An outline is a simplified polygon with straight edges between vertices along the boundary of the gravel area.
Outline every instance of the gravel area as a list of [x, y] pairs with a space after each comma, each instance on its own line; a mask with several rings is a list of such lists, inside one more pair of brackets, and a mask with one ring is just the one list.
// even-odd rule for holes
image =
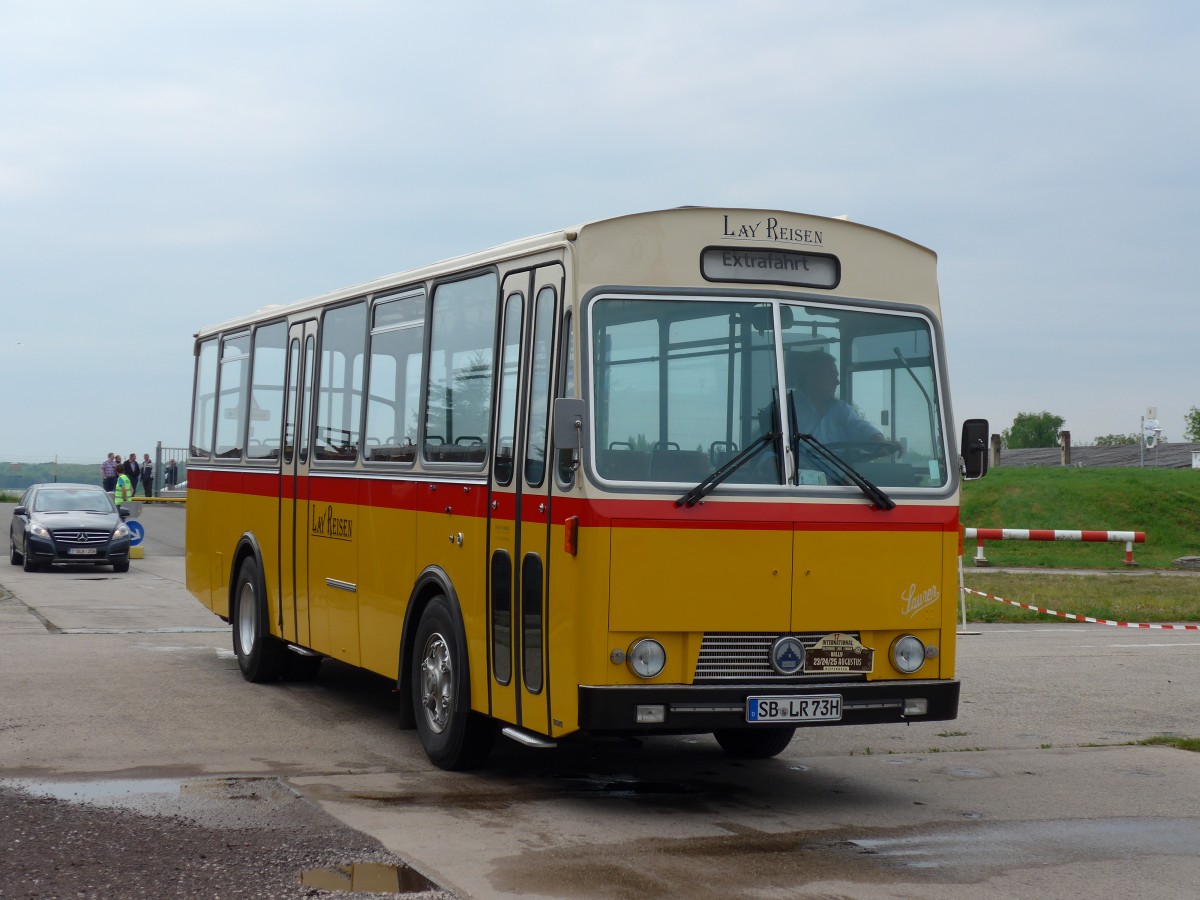
[[368, 863], [389, 864], [424, 879], [374, 840], [348, 828], [273, 778], [221, 778], [168, 782], [80, 782], [72, 783], [0, 781], [0, 898], [315, 898], [418, 897], [424, 900], [454, 900], [448, 891], [394, 892], [388, 894], [322, 890], [301, 884], [302, 872]]

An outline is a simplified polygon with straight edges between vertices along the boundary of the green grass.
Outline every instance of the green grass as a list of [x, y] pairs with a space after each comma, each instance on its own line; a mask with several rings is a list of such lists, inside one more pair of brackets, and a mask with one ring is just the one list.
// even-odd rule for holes
[[[1018, 574], [969, 569], [964, 571], [964, 583], [966, 587], [1009, 600], [1076, 615], [1134, 623], [1200, 623], [1200, 576], [1142, 575], [1063, 575], [1047, 573]], [[969, 594], [965, 597], [968, 622], [1000, 622], [1071, 621], [1062, 618], [1025, 610], [987, 598]], [[1085, 622], [1083, 627], [1101, 627]]]
[[[972, 566], [976, 542], [968, 541], [964, 549], [964, 582], [967, 587], [1014, 601], [1082, 616], [1129, 622], [1166, 623], [1200, 623], [1200, 576], [1154, 575], [1153, 569], [1171, 570], [1175, 558], [1200, 555], [1200, 470], [1125, 468], [1096, 469], [1003, 467], [991, 470], [984, 479], [964, 485], [961, 520], [965, 527], [988, 528], [1145, 531], [1146, 543], [1134, 545], [1133, 554], [1139, 574], [1065, 575], [1047, 573], [1004, 573]], [[991, 566], [1109, 570], [1124, 572], [1125, 543], [987, 541], [983, 548]], [[966, 603], [968, 622], [1064, 622], [1071, 621], [1026, 610], [967, 594]], [[1080, 627], [1106, 627], [1082, 623]]]
[[1146, 739], [1138, 742], [1139, 745], [1161, 745], [1170, 746], [1193, 752], [1200, 752], [1200, 739], [1180, 737], [1169, 735], [1164, 735]]
[[[1133, 545], [1133, 558], [1141, 568], [1169, 568], [1173, 560], [1182, 556], [1200, 556], [1200, 471], [1190, 469], [1001, 467], [991, 470], [984, 479], [964, 485], [961, 521], [965, 527], [1031, 529], [1145, 531], [1146, 543]], [[1120, 569], [1124, 566], [1125, 546], [1122, 542], [1094, 544], [1059, 542], [991, 541], [984, 544], [986, 558], [992, 565]], [[976, 550], [972, 540], [964, 550], [968, 565]]]

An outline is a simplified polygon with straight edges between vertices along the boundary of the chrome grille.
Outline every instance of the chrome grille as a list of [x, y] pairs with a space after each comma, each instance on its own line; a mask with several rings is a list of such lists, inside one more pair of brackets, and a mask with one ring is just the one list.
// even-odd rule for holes
[[[828, 676], [781, 675], [772, 668], [769, 661], [771, 646], [784, 633], [705, 633], [695, 671], [694, 682], [769, 681], [800, 681], [828, 678]], [[789, 633], [808, 649], [832, 632]], [[838, 680], [860, 680], [864, 677], [838, 674]], [[851, 635], [857, 640], [860, 636], [858, 632], [845, 631], [840, 633]]]
[[92, 546], [107, 543], [111, 535], [111, 531], [88, 529], [84, 530], [74, 529], [72, 530], [54, 530], [52, 534], [56, 544], [63, 546]]

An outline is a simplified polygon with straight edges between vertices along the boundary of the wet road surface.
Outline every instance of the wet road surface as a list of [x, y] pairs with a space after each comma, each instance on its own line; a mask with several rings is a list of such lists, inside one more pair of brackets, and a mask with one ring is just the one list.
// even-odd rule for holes
[[663, 738], [642, 744], [580, 742], [541, 752], [501, 741], [489, 770], [453, 775], [428, 766], [413, 734], [396, 731], [390, 682], [330, 663], [315, 683], [255, 686], [241, 680], [225, 627], [183, 591], [181, 510], [146, 513], [148, 555], [125, 577], [102, 571], [0, 572], [0, 779], [0, 896], [65, 896], [58, 885], [91, 896], [321, 896], [299, 880], [306, 870], [369, 862], [407, 866], [460, 897], [1047, 897], [1114, 896], [1193, 897], [1200, 878], [1200, 754], [1129, 743], [1158, 734], [1197, 735], [1200, 636], [1063, 624], [979, 627], [958, 641], [964, 705], [955, 723], [803, 730], [780, 758], [760, 763], [731, 762], [710, 738]]

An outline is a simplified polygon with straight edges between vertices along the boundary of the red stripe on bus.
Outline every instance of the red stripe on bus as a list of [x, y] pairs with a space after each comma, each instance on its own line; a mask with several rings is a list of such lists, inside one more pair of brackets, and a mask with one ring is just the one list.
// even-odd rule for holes
[[[560, 524], [568, 517], [578, 517], [580, 527], [609, 527], [613, 520], [621, 520], [623, 527], [711, 530], [735, 526], [738, 530], [911, 531], [956, 531], [960, 527], [956, 506], [900, 506], [883, 512], [863, 502], [848, 504], [786, 500], [762, 502], [725, 501], [704, 503], [690, 508], [676, 506], [673, 498], [654, 497], [613, 499], [555, 495], [549, 502], [552, 523]], [[308, 501], [437, 513], [488, 516], [488, 486], [476, 483], [313, 475], [294, 476], [231, 469], [227, 471], [192, 469], [188, 475], [193, 489], [262, 497], [298, 497]], [[524, 493], [521, 497], [521, 517], [527, 521], [547, 521], [547, 496], [541, 493]], [[514, 520], [516, 510], [516, 494], [498, 491], [491, 493], [493, 519]]]

